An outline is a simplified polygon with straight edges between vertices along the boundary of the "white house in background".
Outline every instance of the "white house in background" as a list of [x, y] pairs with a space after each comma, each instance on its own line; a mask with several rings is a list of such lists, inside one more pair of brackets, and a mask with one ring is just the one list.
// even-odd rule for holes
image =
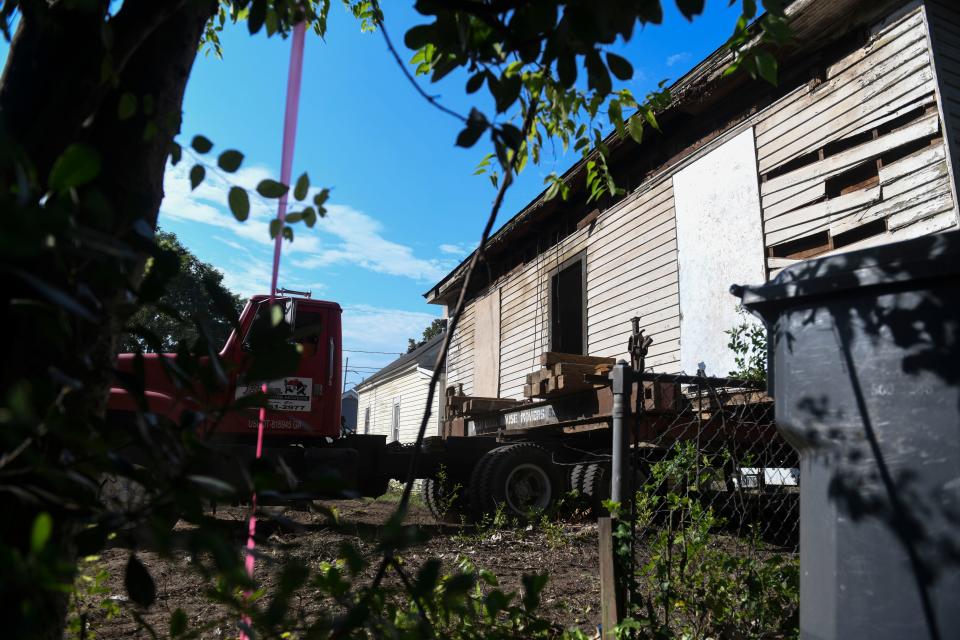
[[[359, 398], [357, 432], [363, 434], [386, 434], [388, 442], [410, 443], [416, 440], [426, 404], [430, 379], [445, 334], [441, 333], [411, 352], [402, 356], [359, 384], [355, 388]], [[442, 376], [433, 400], [431, 419], [426, 435], [434, 436], [439, 434], [446, 376]]]

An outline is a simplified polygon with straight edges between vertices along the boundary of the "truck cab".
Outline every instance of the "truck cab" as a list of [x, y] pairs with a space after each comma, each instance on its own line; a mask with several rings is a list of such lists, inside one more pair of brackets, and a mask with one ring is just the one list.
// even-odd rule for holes
[[[146, 353], [139, 362], [136, 354], [119, 354], [117, 364], [118, 377], [134, 373], [141, 365], [148, 411], [179, 425], [185, 410], [201, 417], [200, 434], [217, 455], [204, 462], [204, 474], [213, 475], [232, 484], [241, 494], [250, 488], [243, 470], [256, 455], [260, 408], [241, 400], [267, 389], [262, 456], [272, 461], [282, 457], [284, 470], [293, 471], [299, 484], [321, 477], [335, 477], [348, 494], [382, 495], [388, 480], [378, 470], [378, 457], [385, 444], [385, 437], [348, 435], [341, 433], [340, 406], [342, 382], [341, 358], [342, 348], [341, 308], [337, 303], [292, 296], [275, 297], [272, 304], [268, 295], [252, 296], [241, 313], [237, 329], [231, 333], [219, 354], [226, 383], [207, 388], [200, 380], [210, 375], [211, 358], [200, 358], [199, 367], [202, 373], [185, 385], [169, 372], [177, 354]], [[270, 309], [276, 306], [290, 329], [289, 341], [296, 345], [299, 356], [296, 368], [279, 379], [259, 380], [247, 376], [252, 360], [252, 345], [260, 331], [268, 331], [277, 312]], [[108, 418], [129, 424], [139, 410], [138, 398], [119, 385], [111, 389], [108, 404]], [[133, 452], [133, 460], [146, 457]]]

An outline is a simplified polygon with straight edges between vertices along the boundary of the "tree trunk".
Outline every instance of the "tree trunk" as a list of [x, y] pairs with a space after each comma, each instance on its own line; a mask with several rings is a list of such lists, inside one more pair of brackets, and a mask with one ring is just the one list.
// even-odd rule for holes
[[[55, 161], [71, 143], [84, 142], [99, 151], [102, 171], [94, 182], [80, 189], [74, 219], [77, 230], [143, 247], [134, 225], [154, 229], [163, 193], [163, 175], [173, 136], [179, 131], [183, 95], [205, 24], [216, 10], [216, 0], [183, 0], [179, 1], [126, 0], [115, 18], [106, 21], [107, 1], [96, 11], [64, 9], [62, 5], [88, 6], [84, 3], [26, 2], [0, 83], [0, 121], [7, 139], [24, 154], [42, 185]], [[44, 422], [51, 406], [59, 405], [60, 417], [81, 438], [103, 416], [129, 287], [136, 289], [146, 254], [141, 251], [127, 257], [93, 252], [80, 241], [71, 242], [73, 230], [63, 230], [55, 245], [37, 257], [3, 257], [5, 265], [72, 294], [97, 315], [95, 323], [70, 314], [46, 324], [10, 313], [11, 342], [0, 367], [0, 400], [5, 401], [13, 385], [25, 379], [33, 382], [35, 407]], [[55, 527], [48, 548], [56, 548], [65, 568], [57, 578], [71, 580], [77, 557], [72, 537], [76, 530], [71, 509], [43, 502], [33, 505], [4, 493], [0, 498], [0, 509], [14, 526], [2, 527], [2, 544], [28, 553], [31, 523], [41, 511], [53, 512]], [[36, 638], [62, 638], [67, 611], [67, 595], [36, 584], [28, 594], [12, 585], [0, 587], [8, 628]], [[59, 466], [72, 445], [61, 438], [35, 445], [35, 453], [51, 467]], [[6, 310], [15, 296], [38, 298], [35, 288], [16, 280], [0, 297]], [[139, 106], [134, 116], [121, 121], [117, 103], [126, 92], [134, 95]], [[35, 202], [4, 211], [3, 215], [36, 216], [45, 213]], [[62, 374], [84, 382], [57, 401], [58, 394], [43, 391], [62, 389]], [[17, 175], [2, 175], [4, 186], [16, 184]], [[28, 610], [17, 605], [29, 601]]]

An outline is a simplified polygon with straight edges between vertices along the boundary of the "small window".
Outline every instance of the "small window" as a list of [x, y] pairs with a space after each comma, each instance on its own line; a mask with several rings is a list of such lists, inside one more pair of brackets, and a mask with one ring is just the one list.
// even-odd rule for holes
[[586, 350], [585, 329], [585, 296], [583, 258], [579, 257], [562, 266], [551, 278], [550, 321], [550, 337], [551, 351], [575, 354], [584, 354]]
[[396, 402], [393, 406], [392, 420], [391, 425], [391, 441], [399, 442], [400, 405], [399, 402]]
[[371, 408], [367, 406], [364, 413], [364, 434], [368, 435], [370, 430]]

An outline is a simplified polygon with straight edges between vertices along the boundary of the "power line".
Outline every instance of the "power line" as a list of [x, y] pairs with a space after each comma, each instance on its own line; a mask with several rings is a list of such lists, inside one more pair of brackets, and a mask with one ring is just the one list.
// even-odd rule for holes
[[369, 350], [346, 349], [342, 349], [343, 352], [360, 353], [374, 354], [393, 355], [405, 355], [404, 353], [398, 352], [371, 351]]

